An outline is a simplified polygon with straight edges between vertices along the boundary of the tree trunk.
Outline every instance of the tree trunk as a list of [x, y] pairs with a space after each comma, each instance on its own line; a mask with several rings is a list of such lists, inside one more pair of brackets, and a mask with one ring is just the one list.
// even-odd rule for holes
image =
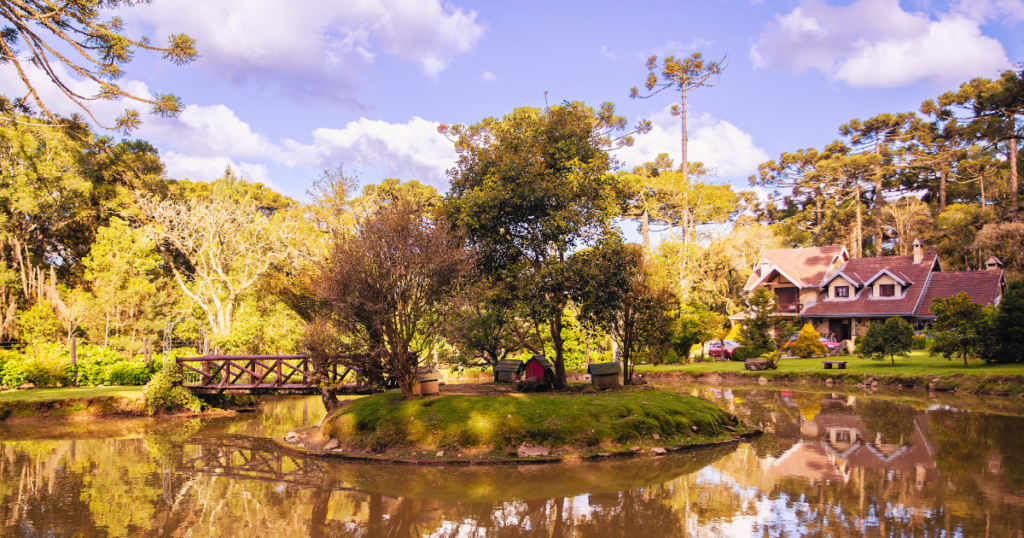
[[688, 141], [687, 124], [686, 93], [685, 91], [681, 91], [681, 107], [680, 112], [682, 129], [681, 136], [681, 169], [683, 173], [684, 181], [688, 182], [688, 166], [687, 145]]
[[645, 208], [641, 216], [641, 231], [643, 239], [643, 250], [645, 258], [649, 259], [651, 252], [650, 236], [649, 215], [649, 211]]
[[566, 373], [563, 355], [563, 341], [560, 333], [562, 328], [561, 311], [560, 307], [559, 314], [553, 317], [550, 323], [550, 329], [553, 347], [555, 352], [555, 388], [560, 390], [566, 388], [567, 384], [566, 379]]
[[980, 191], [981, 195], [981, 206], [983, 210], [986, 206], [985, 187], [985, 177], [982, 173], [979, 178]]
[[1011, 208], [1014, 213], [1016, 213], [1018, 209], [1018, 202], [1019, 196], [1018, 185], [1017, 152], [1016, 139], [1011, 137], [1010, 144], [1010, 159], [1011, 193]]
[[[876, 230], [875, 247], [875, 256], [879, 257], [883, 256], [883, 242], [884, 238], [881, 211], [882, 206], [884, 202], [883, 191], [883, 173], [881, 160], [876, 171], [874, 208], [874, 222]], [[875, 151], [877, 155], [881, 158], [881, 140], [883, 135], [879, 134], [876, 138]]]
[[815, 204], [815, 234], [820, 237], [823, 217], [823, 194], [820, 187], [816, 189]]
[[947, 188], [945, 170], [941, 169], [939, 171], [939, 183], [940, 205], [940, 211], [945, 209], [947, 205]]
[[863, 256], [863, 238], [862, 234], [863, 222], [862, 211], [860, 201], [860, 187], [859, 183], [856, 183], [856, 195], [855, 199], [856, 209], [856, 242], [854, 255], [859, 258]]

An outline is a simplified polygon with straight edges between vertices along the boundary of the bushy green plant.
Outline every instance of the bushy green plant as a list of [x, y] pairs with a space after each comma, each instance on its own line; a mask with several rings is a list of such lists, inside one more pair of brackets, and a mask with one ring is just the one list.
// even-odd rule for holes
[[38, 347], [38, 353], [25, 355], [8, 353], [4, 360], [0, 374], [0, 384], [10, 388], [16, 388], [26, 383], [41, 387], [55, 387], [68, 386], [71, 382], [71, 373], [68, 365], [59, 354], [58, 346], [54, 344], [45, 344]]
[[138, 362], [120, 361], [108, 366], [104, 380], [104, 384], [114, 386], [133, 386], [144, 385], [150, 380], [151, 376], [146, 364], [142, 362]]
[[773, 351], [769, 346], [751, 346], [745, 345], [735, 349], [732, 354], [732, 360], [737, 361], [744, 361], [750, 359], [755, 359], [764, 354]]
[[100, 346], [84, 344], [78, 347], [77, 354], [78, 376], [78, 385], [91, 386], [107, 384], [108, 368], [124, 360], [122, 356], [113, 350]]
[[923, 334], [915, 334], [913, 337], [912, 349], [922, 350], [927, 349], [930, 343], [927, 335]]
[[936, 317], [933, 327], [934, 342], [929, 349], [931, 355], [940, 354], [949, 361], [960, 357], [967, 368], [969, 358], [983, 354], [987, 348], [994, 346], [996, 339], [992, 333], [993, 321], [996, 312], [979, 304], [972, 303], [968, 294], [961, 292], [948, 299], [937, 298], [930, 309]]
[[0, 369], [0, 385], [10, 388], [17, 388], [26, 382], [26, 373], [24, 357], [18, 355], [15, 357], [6, 359]]
[[826, 347], [820, 341], [821, 336], [814, 328], [811, 323], [806, 323], [800, 331], [796, 341], [789, 346], [789, 350], [792, 355], [803, 358], [807, 358], [818, 355], [826, 355], [828, 351]]
[[198, 413], [202, 411], [204, 404], [200, 399], [186, 390], [182, 385], [182, 376], [172, 368], [163, 369], [152, 377], [146, 385], [143, 392], [146, 400], [146, 406], [149, 413], [154, 414], [161, 412], [171, 412], [185, 410]]
[[21, 340], [33, 344], [56, 341], [61, 332], [61, 325], [52, 308], [43, 301], [39, 301], [27, 311], [22, 311], [18, 317], [17, 326]]

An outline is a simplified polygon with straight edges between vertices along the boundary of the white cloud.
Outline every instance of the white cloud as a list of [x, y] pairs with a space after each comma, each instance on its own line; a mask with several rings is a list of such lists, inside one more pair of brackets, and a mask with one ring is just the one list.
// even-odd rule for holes
[[480, 78], [481, 82], [495, 82], [497, 79], [493, 73], [489, 71], [484, 71]]
[[610, 59], [617, 60], [619, 57], [619, 55], [609, 50], [606, 45], [601, 45], [600, 54]]
[[475, 12], [436, 0], [361, 0], [357, 1], [307, 0], [300, 2], [285, 0], [162, 0], [151, 4], [132, 7], [121, 14], [127, 19], [143, 23], [147, 34], [161, 40], [172, 33], [184, 33], [196, 39], [201, 57], [196, 64], [240, 82], [248, 80], [276, 83], [303, 93], [346, 93], [348, 82], [360, 67], [374, 62], [379, 51], [413, 62], [428, 76], [435, 76], [447, 67], [453, 57], [470, 51], [485, 31]]
[[694, 52], [699, 52], [699, 49], [703, 49], [712, 46], [714, 42], [705, 39], [701, 37], [697, 37], [685, 44], [669, 39], [664, 44], [641, 51], [635, 55], [640, 59], [646, 61], [651, 55], [655, 55], [661, 58], [669, 56], [673, 56], [677, 57], [686, 56]]
[[1024, 0], [955, 0], [952, 4], [952, 12], [974, 20], [985, 21], [999, 17], [1011, 22], [1024, 21]]
[[[983, 35], [979, 21], [954, 12], [943, 14], [935, 21], [926, 14], [903, 11], [898, 0], [859, 0], [845, 6], [831, 6], [820, 0], [806, 0], [787, 14], [776, 16], [774, 21], [768, 24], [749, 52], [755, 69], [769, 69], [802, 73], [812, 69], [855, 87], [895, 87], [921, 82], [956, 82], [975, 76], [992, 76], [1011, 65], [1001, 44], [993, 38]], [[1018, 0], [980, 0], [999, 4], [1012, 3]]]
[[289, 139], [284, 142], [285, 153], [282, 162], [290, 166], [301, 166], [314, 167], [342, 163], [365, 172], [375, 172], [405, 179], [413, 179], [443, 189], [448, 186], [445, 171], [453, 166], [456, 156], [453, 145], [436, 131], [439, 123], [415, 117], [403, 124], [397, 124], [364, 118], [348, 123], [343, 129], [321, 128], [314, 131], [312, 143], [306, 145]]
[[[767, 152], [755, 144], [752, 136], [726, 120], [717, 119], [708, 114], [688, 117], [688, 161], [693, 162], [702, 162], [706, 165], [715, 168], [722, 179], [744, 179], [756, 171], [757, 165], [768, 160]], [[630, 167], [654, 160], [659, 153], [668, 153], [677, 165], [681, 162], [681, 123], [679, 118], [671, 116], [670, 105], [648, 117], [654, 125], [650, 133], [637, 137], [635, 146], [617, 151], [615, 156]]]
[[[405, 123], [392, 123], [364, 118], [348, 123], [342, 128], [322, 128], [313, 130], [309, 144], [292, 140], [274, 141], [256, 131], [225, 105], [202, 106], [188, 105], [178, 119], [163, 119], [145, 114], [142, 126], [133, 136], [148, 140], [158, 148], [166, 165], [168, 178], [208, 181], [220, 177], [228, 164], [240, 171], [247, 180], [261, 182], [277, 190], [282, 186], [270, 176], [267, 164], [295, 168], [319, 168], [344, 163], [363, 172], [409, 180], [414, 179], [445, 189], [447, 185], [445, 171], [453, 165], [456, 157], [453, 145], [436, 131], [439, 124], [416, 117]], [[55, 113], [66, 115], [80, 110], [51, 84], [40, 82], [44, 79], [36, 68], [28, 66], [27, 71], [47, 104]], [[126, 106], [123, 102], [98, 101], [89, 105], [101, 123], [110, 125]], [[0, 66], [0, 94], [19, 95], [25, 92], [11, 65]], [[83, 95], [95, 94], [95, 85], [75, 79], [59, 66], [55, 66], [58, 75], [75, 91]], [[151, 93], [145, 83], [127, 80], [122, 86], [138, 96], [149, 97]]]

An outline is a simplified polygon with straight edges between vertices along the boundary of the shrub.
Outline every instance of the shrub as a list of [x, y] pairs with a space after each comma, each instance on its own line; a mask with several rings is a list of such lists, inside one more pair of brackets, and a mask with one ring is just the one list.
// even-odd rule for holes
[[930, 343], [927, 335], [923, 334], [915, 334], [913, 337], [912, 349], [922, 350], [927, 349]]
[[146, 406], [149, 413], [154, 414], [162, 411], [171, 412], [185, 410], [197, 413], [202, 411], [204, 404], [200, 399], [186, 390], [182, 385], [182, 376], [172, 368], [163, 369], [152, 377], [146, 385], [143, 392], [146, 400]]
[[123, 361], [122, 356], [113, 350], [94, 345], [85, 344], [78, 347], [77, 365], [78, 369], [78, 385], [93, 386], [107, 383], [108, 369], [114, 365]]
[[864, 357], [880, 361], [890, 358], [894, 367], [896, 357], [907, 357], [914, 344], [913, 330], [909, 323], [900, 317], [893, 317], [888, 319], [883, 323], [873, 322], [865, 335], [858, 340], [857, 350]]
[[819, 341], [820, 335], [814, 328], [811, 323], [806, 323], [801, 330], [795, 342], [789, 346], [790, 353], [798, 357], [807, 358], [817, 355], [826, 355], [828, 351], [826, 347]]
[[749, 346], [742, 346], [734, 350], [732, 354], [732, 360], [737, 361], [744, 361], [750, 359], [755, 359], [766, 353], [773, 351], [770, 347], [765, 346], [761, 347]]
[[136, 362], [120, 361], [109, 366], [106, 371], [104, 380], [104, 384], [109, 385], [131, 386], [144, 385], [150, 380], [151, 376], [145, 362]]

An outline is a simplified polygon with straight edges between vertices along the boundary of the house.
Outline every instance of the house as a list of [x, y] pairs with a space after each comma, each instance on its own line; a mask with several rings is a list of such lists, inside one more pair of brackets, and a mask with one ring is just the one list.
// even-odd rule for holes
[[[975, 304], [998, 305], [1005, 286], [1001, 261], [993, 257], [986, 262], [985, 270], [944, 272], [934, 250], [927, 249], [919, 238], [913, 243], [913, 255], [864, 258], [851, 258], [845, 246], [836, 246], [767, 250], [743, 288], [747, 292], [763, 287], [772, 290], [777, 297], [779, 308], [776, 315], [811, 323], [819, 333], [837, 340], [852, 340], [866, 332], [870, 322], [897, 316], [903, 317], [919, 329], [928, 325], [935, 318], [930, 309], [935, 299], [951, 297], [961, 292], [967, 293]], [[730, 318], [741, 322], [747, 316], [740, 314]]]

